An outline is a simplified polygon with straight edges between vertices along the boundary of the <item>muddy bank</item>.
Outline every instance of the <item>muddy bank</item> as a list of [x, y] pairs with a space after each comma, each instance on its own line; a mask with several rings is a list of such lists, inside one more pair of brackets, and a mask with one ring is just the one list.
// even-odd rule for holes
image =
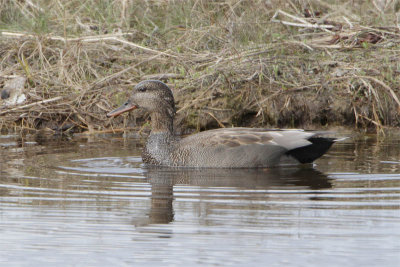
[[[132, 87], [144, 79], [162, 79], [172, 88], [177, 102], [177, 130], [188, 131], [229, 126], [322, 128], [337, 125], [374, 129], [400, 125], [399, 111], [400, 103], [399, 30], [388, 22], [395, 18], [395, 7], [387, 6], [379, 20], [371, 20], [369, 14], [377, 8], [364, 1], [353, 1], [347, 10], [337, 8], [342, 4], [330, 5], [317, 1], [298, 2], [288, 5], [273, 1], [260, 1], [232, 6], [229, 1], [218, 1], [218, 4], [199, 1], [172, 2], [167, 5], [163, 2], [146, 3], [145, 10], [132, 2], [124, 7], [123, 22], [117, 5], [113, 13], [106, 13], [119, 23], [106, 24], [82, 7], [76, 14], [74, 5], [66, 7], [64, 15], [70, 11], [79, 17], [68, 20], [69, 24], [59, 24], [57, 10], [49, 9], [48, 17], [37, 17], [50, 22], [41, 28], [28, 31], [3, 30], [0, 37], [0, 129], [16, 131], [48, 129], [54, 132], [119, 132], [129, 128], [147, 129], [148, 115], [141, 110], [115, 119], [107, 119], [105, 114], [125, 101]], [[15, 101], [11, 101], [13, 78], [25, 81], [16, 92]], [[0, 21], [5, 28], [12, 26], [10, 18], [0, 11]], [[8, 11], [18, 13], [19, 8], [10, 2]], [[13, 23], [23, 23], [23, 18], [15, 17]], [[46, 7], [47, 1], [38, 1], [38, 6]]]
[[[254, 65], [245, 64], [249, 68], [236, 73], [236, 65], [228, 66], [224, 65], [205, 74], [200, 78], [195, 78], [191, 75], [183, 76], [178, 79], [161, 79], [171, 87], [174, 93], [177, 105], [176, 125], [178, 129], [185, 129], [189, 131], [221, 127], [239, 126], [264, 127], [294, 127], [317, 128], [338, 125], [366, 128], [381, 128], [387, 126], [399, 126], [399, 106], [392, 94], [398, 95], [398, 88], [390, 87], [373, 77], [358, 77], [353, 75], [338, 77], [334, 74], [343, 70], [340, 64], [323, 67], [316, 74], [314, 65], [321, 64], [316, 60], [308, 60], [309, 67], [297, 73], [289, 72], [290, 58], [276, 71], [276, 66], [262, 63]], [[139, 110], [112, 120], [104, 117], [108, 111], [123, 103], [136, 83], [147, 78], [145, 75], [132, 79], [128, 71], [115, 78], [106, 75], [104, 82], [77, 85], [69, 87], [56, 81], [40, 76], [26, 77], [27, 81], [23, 89], [27, 99], [22, 103], [7, 106], [3, 105], [0, 109], [0, 125], [2, 129], [50, 129], [57, 132], [68, 131], [79, 132], [120, 131], [127, 127], [141, 127], [149, 118], [148, 114]], [[294, 81], [300, 86], [285, 87], [281, 85]], [[298, 61], [290, 65], [296, 69], [304, 62]], [[255, 61], [269, 61], [268, 57], [256, 57]], [[13, 77], [1, 79], [4, 84]], [[242, 64], [242, 60], [238, 58], [237, 63]], [[125, 66], [125, 70], [131, 66]]]

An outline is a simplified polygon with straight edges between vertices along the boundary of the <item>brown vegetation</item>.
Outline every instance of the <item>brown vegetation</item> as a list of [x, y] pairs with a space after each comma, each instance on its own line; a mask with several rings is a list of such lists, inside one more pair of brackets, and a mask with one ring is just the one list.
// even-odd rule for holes
[[252, 1], [231, 0], [215, 1], [196, 0], [184, 1], [161, 0], [147, 1], [124, 0], [78, 1], [0, 1], [0, 87], [15, 76], [26, 76], [25, 92], [27, 100], [17, 106], [4, 106], [0, 99], [0, 129], [35, 129], [48, 128], [58, 131], [68, 130], [97, 132], [116, 131], [123, 128], [136, 126], [136, 119], [147, 119], [144, 113], [136, 112], [128, 116], [112, 120], [105, 117], [107, 112], [124, 101], [133, 85], [144, 79], [162, 79], [170, 85], [176, 95], [178, 122], [186, 128], [197, 129], [226, 126], [255, 126], [290, 127], [346, 125], [368, 128], [400, 125], [399, 76], [400, 71], [399, 50], [400, 34], [398, 17], [399, 1], [330, 1], [326, 0]]

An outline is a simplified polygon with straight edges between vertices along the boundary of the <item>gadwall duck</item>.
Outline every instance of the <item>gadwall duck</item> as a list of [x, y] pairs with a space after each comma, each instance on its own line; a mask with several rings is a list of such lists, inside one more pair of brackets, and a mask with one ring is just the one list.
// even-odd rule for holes
[[108, 113], [106, 117], [113, 117], [125, 112], [141, 107], [151, 113], [151, 132], [148, 138], [142, 154], [143, 162], [149, 165], [187, 167], [222, 168], [249, 168], [270, 167], [290, 163], [311, 163], [326, 152], [337, 139], [321, 137], [319, 132], [308, 132], [301, 130], [271, 130], [255, 128], [244, 128], [240, 127], [230, 128], [223, 128], [201, 132], [182, 138], [174, 135], [173, 122], [175, 114], [175, 106], [173, 94], [170, 88], [161, 81], [153, 80], [141, 81], [135, 86], [131, 95], [127, 102], [120, 107]]

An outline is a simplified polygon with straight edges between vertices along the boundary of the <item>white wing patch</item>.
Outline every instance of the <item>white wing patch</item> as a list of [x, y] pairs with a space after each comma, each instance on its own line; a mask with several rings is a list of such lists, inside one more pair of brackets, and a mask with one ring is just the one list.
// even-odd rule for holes
[[286, 130], [288, 131], [274, 132], [269, 132], [269, 133], [273, 138], [273, 140], [271, 140], [271, 144], [273, 142], [280, 146], [284, 147], [285, 149], [290, 150], [301, 147], [306, 146], [311, 144], [311, 142], [307, 140], [309, 138], [316, 134], [314, 133], [307, 132], [296, 130]]

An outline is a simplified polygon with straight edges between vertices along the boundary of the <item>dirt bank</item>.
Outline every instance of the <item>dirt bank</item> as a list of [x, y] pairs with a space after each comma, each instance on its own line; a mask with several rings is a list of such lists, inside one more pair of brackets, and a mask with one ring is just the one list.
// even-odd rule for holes
[[[186, 1], [182, 3], [163, 1], [146, 2], [139, 7], [136, 1], [109, 2], [111, 11], [95, 9], [95, 14], [89, 13], [79, 1], [72, 1], [64, 7], [64, 14], [44, 1], [39, 1], [37, 6], [24, 5], [22, 9], [13, 3], [0, 10], [2, 33], [0, 37], [0, 90], [4, 90], [14, 77], [24, 77], [26, 81], [21, 92], [27, 98], [17, 104], [6, 104], [7, 93], [1, 93], [4, 100], [0, 100], [0, 129], [31, 130], [47, 128], [56, 131], [95, 132], [120, 131], [128, 127], [141, 126], [149, 117], [141, 111], [112, 120], [105, 117], [107, 112], [123, 102], [135, 84], [144, 79], [161, 79], [172, 87], [177, 101], [177, 128], [198, 130], [207, 128], [237, 126], [297, 127], [318, 128], [335, 125], [368, 128], [382, 128], [386, 126], [399, 126], [399, 72], [399, 30], [396, 23], [397, 1], [383, 8], [361, 1], [328, 4], [322, 1], [297, 1], [283, 4], [278, 1], [254, 1], [250, 3], [227, 1]], [[26, 24], [26, 16], [33, 16], [34, 24]], [[47, 14], [41, 13], [40, 8], [50, 8]]]

